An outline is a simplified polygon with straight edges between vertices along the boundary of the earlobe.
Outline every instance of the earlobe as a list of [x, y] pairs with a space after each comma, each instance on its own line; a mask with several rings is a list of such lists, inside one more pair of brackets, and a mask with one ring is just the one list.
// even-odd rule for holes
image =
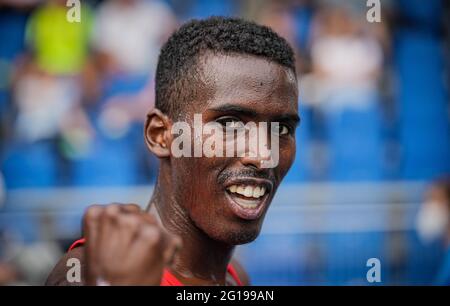
[[144, 134], [145, 139], [147, 146], [151, 152], [153, 152], [157, 157], [162, 158], [170, 156], [169, 144], [171, 140], [170, 135], [171, 121], [167, 116], [163, 114], [160, 110], [155, 108], [148, 113], [145, 125]]

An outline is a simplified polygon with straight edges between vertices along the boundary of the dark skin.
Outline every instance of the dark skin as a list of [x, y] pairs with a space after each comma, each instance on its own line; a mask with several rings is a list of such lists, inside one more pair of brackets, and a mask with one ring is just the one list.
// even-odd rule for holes
[[[244, 284], [249, 284], [247, 275], [240, 265], [232, 257], [235, 246], [250, 242], [258, 236], [267, 210], [280, 183], [294, 161], [295, 151], [295, 129], [298, 123], [298, 97], [297, 80], [290, 69], [262, 58], [248, 55], [215, 55], [204, 56], [201, 62], [206, 82], [199, 90], [197, 99], [185, 107], [183, 118], [171, 119], [156, 108], [149, 112], [145, 128], [145, 137], [148, 148], [160, 159], [160, 169], [153, 196], [146, 211], [142, 211], [135, 205], [111, 205], [89, 208], [84, 218], [83, 231], [88, 243], [84, 246], [71, 251], [59, 262], [49, 277], [47, 284], [69, 284], [65, 280], [67, 259], [71, 257], [80, 258], [85, 268], [82, 284], [94, 284], [99, 277], [113, 284], [135, 284], [158, 285], [164, 268], [168, 269], [185, 285], [237, 285], [227, 272], [227, 264], [232, 263]], [[224, 123], [232, 121], [251, 122], [279, 122], [282, 131], [279, 142], [279, 164], [273, 168], [261, 168], [262, 157], [190, 157], [174, 158], [171, 151], [171, 145], [176, 135], [171, 134], [171, 127], [176, 120], [192, 123], [194, 114], [202, 114], [203, 123], [214, 122]], [[261, 212], [256, 218], [246, 219], [233, 211], [227, 189], [232, 184], [264, 185], [268, 191], [261, 199]]]

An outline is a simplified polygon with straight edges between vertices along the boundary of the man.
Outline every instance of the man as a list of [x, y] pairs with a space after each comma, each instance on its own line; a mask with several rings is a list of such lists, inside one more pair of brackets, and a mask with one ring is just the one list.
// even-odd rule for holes
[[[202, 21], [191, 21], [175, 32], [161, 50], [156, 75], [156, 107], [149, 112], [145, 127], [145, 138], [148, 148], [160, 159], [160, 169], [152, 198], [146, 211], [141, 211], [137, 205], [112, 205], [90, 207], [84, 217], [84, 243], [68, 252], [57, 265], [47, 280], [48, 285], [71, 284], [66, 280], [67, 262], [70, 258], [78, 258], [84, 266], [81, 284], [144, 285], [249, 285], [244, 269], [232, 257], [235, 246], [250, 242], [258, 236], [264, 217], [278, 187], [293, 162], [295, 154], [295, 129], [298, 123], [298, 92], [293, 53], [287, 42], [268, 28], [238, 19], [213, 17]], [[202, 124], [214, 123], [225, 131], [233, 124], [254, 122], [279, 123], [267, 133], [267, 141], [274, 133], [278, 138], [278, 151], [278, 163], [272, 167], [264, 166], [270, 156], [259, 154], [236, 154], [231, 157], [220, 156], [180, 157], [174, 153], [176, 137], [171, 130], [176, 122], [184, 122], [194, 126], [194, 115], [201, 115]], [[204, 140], [208, 137], [193, 133], [191, 139], [193, 143]]]
[[437, 242], [441, 246], [444, 255], [436, 276], [432, 283], [433, 285], [446, 286], [450, 285], [450, 180], [447, 176], [433, 181], [431, 185], [426, 192], [424, 201], [418, 211], [416, 223], [417, 234], [424, 244], [430, 245]]

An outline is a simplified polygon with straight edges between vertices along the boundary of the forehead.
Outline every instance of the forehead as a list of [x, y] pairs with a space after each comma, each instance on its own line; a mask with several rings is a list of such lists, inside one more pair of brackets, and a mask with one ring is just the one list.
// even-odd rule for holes
[[248, 55], [215, 55], [204, 57], [202, 62], [204, 75], [211, 90], [211, 95], [201, 106], [202, 110], [219, 107], [224, 104], [234, 104], [251, 108], [263, 113], [269, 113], [276, 115], [288, 112], [297, 112], [298, 90], [297, 81], [294, 72], [288, 68], [259, 57]]

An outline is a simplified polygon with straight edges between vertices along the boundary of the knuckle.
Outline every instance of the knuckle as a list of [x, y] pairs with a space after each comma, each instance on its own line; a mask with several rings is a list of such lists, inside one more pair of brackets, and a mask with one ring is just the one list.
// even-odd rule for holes
[[108, 204], [104, 210], [105, 216], [111, 218], [115, 218], [119, 215], [120, 209], [118, 204], [110, 204], [109, 206]]
[[136, 204], [131, 203], [129, 204], [125, 204], [124, 203], [123, 208], [129, 211], [139, 211], [141, 210], [140, 206]]
[[87, 208], [87, 209], [84, 216], [85, 221], [89, 222], [94, 221], [99, 218], [103, 211], [103, 207], [100, 205], [96, 204]]
[[139, 226], [139, 219], [136, 217], [131, 215], [123, 214], [125, 215], [120, 215], [118, 219], [120, 226], [129, 230], [137, 231], [137, 230]]
[[157, 226], [157, 220], [153, 215], [146, 213], [141, 213], [142, 221], [146, 224], [153, 226]]

